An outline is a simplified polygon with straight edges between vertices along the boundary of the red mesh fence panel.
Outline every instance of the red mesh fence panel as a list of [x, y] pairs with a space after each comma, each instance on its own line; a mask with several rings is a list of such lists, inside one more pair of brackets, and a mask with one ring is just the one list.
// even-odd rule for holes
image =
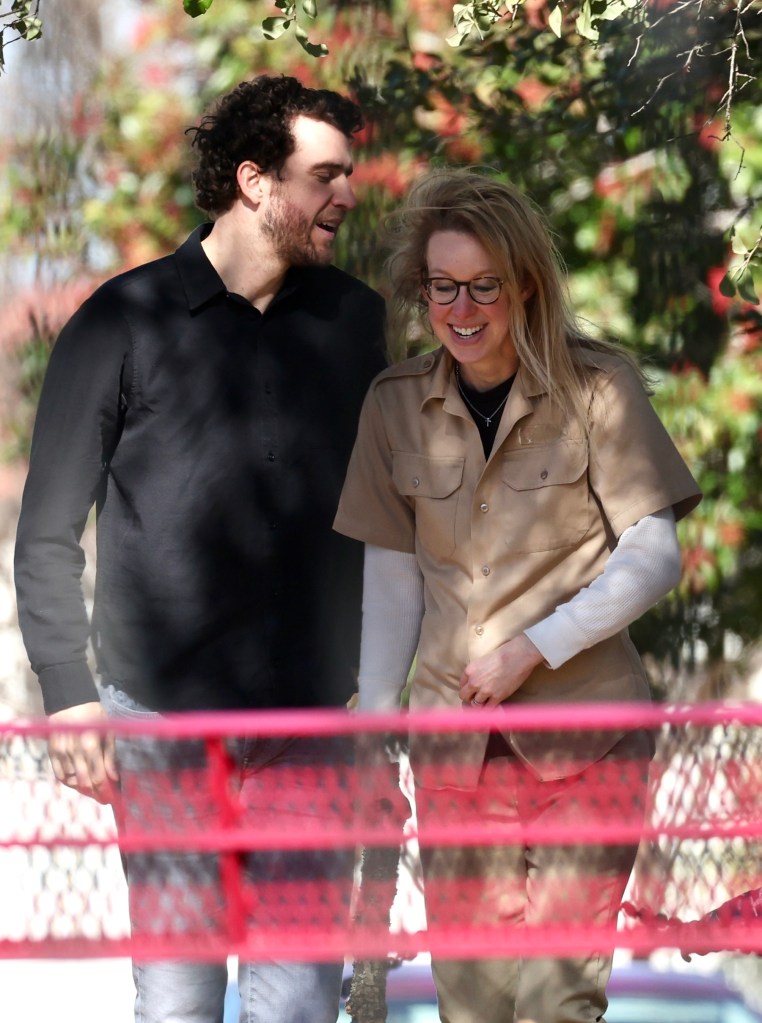
[[[132, 759], [113, 811], [55, 783], [46, 758], [47, 722], [5, 723], [0, 726], [0, 956], [20, 957], [135, 955], [140, 958], [218, 959], [234, 953], [244, 958], [376, 958], [428, 950], [440, 956], [472, 957], [575, 953], [626, 946], [642, 953], [661, 947], [762, 951], [760, 847], [762, 836], [762, 707], [704, 704], [686, 707], [588, 705], [371, 717], [334, 712], [280, 712], [177, 716], [147, 723], [115, 722], [109, 727]], [[498, 745], [477, 791], [436, 786], [436, 777], [458, 778], [458, 758], [487, 727], [533, 737], [532, 748], [557, 751], [530, 766]], [[615, 739], [636, 729], [652, 735], [656, 751], [650, 763], [637, 744], [614, 745], [614, 753], [589, 765], [586, 754], [607, 731]], [[427, 780], [413, 795], [408, 749], [416, 776]], [[299, 756], [289, 754], [292, 737], [308, 741]], [[613, 898], [624, 907], [615, 924], [608, 907]], [[121, 859], [129, 869], [129, 915]]]

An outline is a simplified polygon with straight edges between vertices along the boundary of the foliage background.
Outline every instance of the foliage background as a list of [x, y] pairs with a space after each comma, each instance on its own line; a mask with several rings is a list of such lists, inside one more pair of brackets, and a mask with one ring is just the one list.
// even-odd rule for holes
[[[706, 492], [705, 501], [680, 529], [685, 555], [681, 587], [633, 627], [634, 638], [647, 657], [655, 690], [671, 699], [727, 695], [758, 643], [762, 604], [762, 357], [758, 295], [762, 176], [762, 102], [752, 55], [762, 33], [759, 3], [674, 0], [570, 2], [528, 0], [508, 11], [500, 4], [461, 3], [461, 18], [479, 9], [499, 13], [447, 43], [454, 12], [443, 0], [320, 0], [316, 18], [311, 3], [218, 0], [204, 17], [188, 18], [180, 0], [71, 0], [68, 5], [41, 4], [43, 37], [17, 48], [12, 75], [0, 76], [0, 98], [6, 114], [0, 139], [0, 348], [9, 380], [2, 441], [7, 459], [24, 459], [37, 395], [49, 350], [63, 321], [103, 277], [173, 249], [200, 218], [192, 203], [186, 129], [219, 95], [241, 80], [262, 72], [295, 74], [309, 84], [353, 92], [369, 119], [357, 146], [355, 179], [362, 204], [354, 212], [336, 261], [385, 290], [378, 225], [417, 173], [432, 162], [488, 166], [521, 186], [548, 212], [570, 274], [570, 288], [580, 314], [603, 336], [616, 337], [646, 360], [654, 381], [654, 402]], [[263, 20], [297, 14], [311, 41], [328, 45], [328, 56], [312, 57], [296, 38], [293, 23], [274, 39], [264, 39]]]

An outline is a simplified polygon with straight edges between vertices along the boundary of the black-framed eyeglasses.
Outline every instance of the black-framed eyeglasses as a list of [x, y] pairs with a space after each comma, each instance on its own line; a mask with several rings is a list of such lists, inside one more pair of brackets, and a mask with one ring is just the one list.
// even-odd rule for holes
[[471, 299], [478, 304], [488, 305], [497, 301], [501, 292], [503, 280], [489, 276], [481, 276], [468, 281], [458, 281], [444, 277], [423, 278], [422, 286], [429, 299], [436, 304], [445, 305], [453, 303], [458, 296], [462, 287], [466, 288]]

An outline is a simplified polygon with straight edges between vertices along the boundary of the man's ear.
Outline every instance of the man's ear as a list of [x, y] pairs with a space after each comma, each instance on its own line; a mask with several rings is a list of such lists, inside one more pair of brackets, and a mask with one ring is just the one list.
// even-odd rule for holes
[[237, 183], [241, 197], [256, 205], [262, 200], [266, 187], [265, 183], [266, 177], [261, 171], [258, 165], [252, 161], [243, 161], [238, 167], [236, 173]]

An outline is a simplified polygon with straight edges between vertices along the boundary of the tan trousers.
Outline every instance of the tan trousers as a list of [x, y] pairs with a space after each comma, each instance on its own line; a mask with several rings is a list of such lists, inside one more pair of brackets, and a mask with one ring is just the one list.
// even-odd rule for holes
[[[649, 735], [637, 731], [624, 737], [601, 762], [576, 775], [559, 781], [539, 782], [516, 756], [498, 756], [485, 761], [478, 791], [416, 789], [416, 801], [423, 866], [428, 924], [433, 936], [438, 927], [463, 927], [464, 949], [468, 947], [467, 927], [494, 928], [497, 936], [508, 926], [575, 928], [614, 924], [638, 845], [526, 844], [520, 830], [528, 823], [550, 826], [609, 819], [611, 814], [642, 823], [651, 748]], [[607, 1004], [605, 990], [612, 966], [609, 952], [570, 958], [548, 957], [432, 959], [441, 1023], [592, 1023], [603, 1020]], [[494, 825], [502, 839], [487, 846], [437, 846], [427, 842], [428, 827], [449, 820], [465, 830], [476, 818]], [[606, 782], [599, 784], [601, 763], [606, 771]]]

